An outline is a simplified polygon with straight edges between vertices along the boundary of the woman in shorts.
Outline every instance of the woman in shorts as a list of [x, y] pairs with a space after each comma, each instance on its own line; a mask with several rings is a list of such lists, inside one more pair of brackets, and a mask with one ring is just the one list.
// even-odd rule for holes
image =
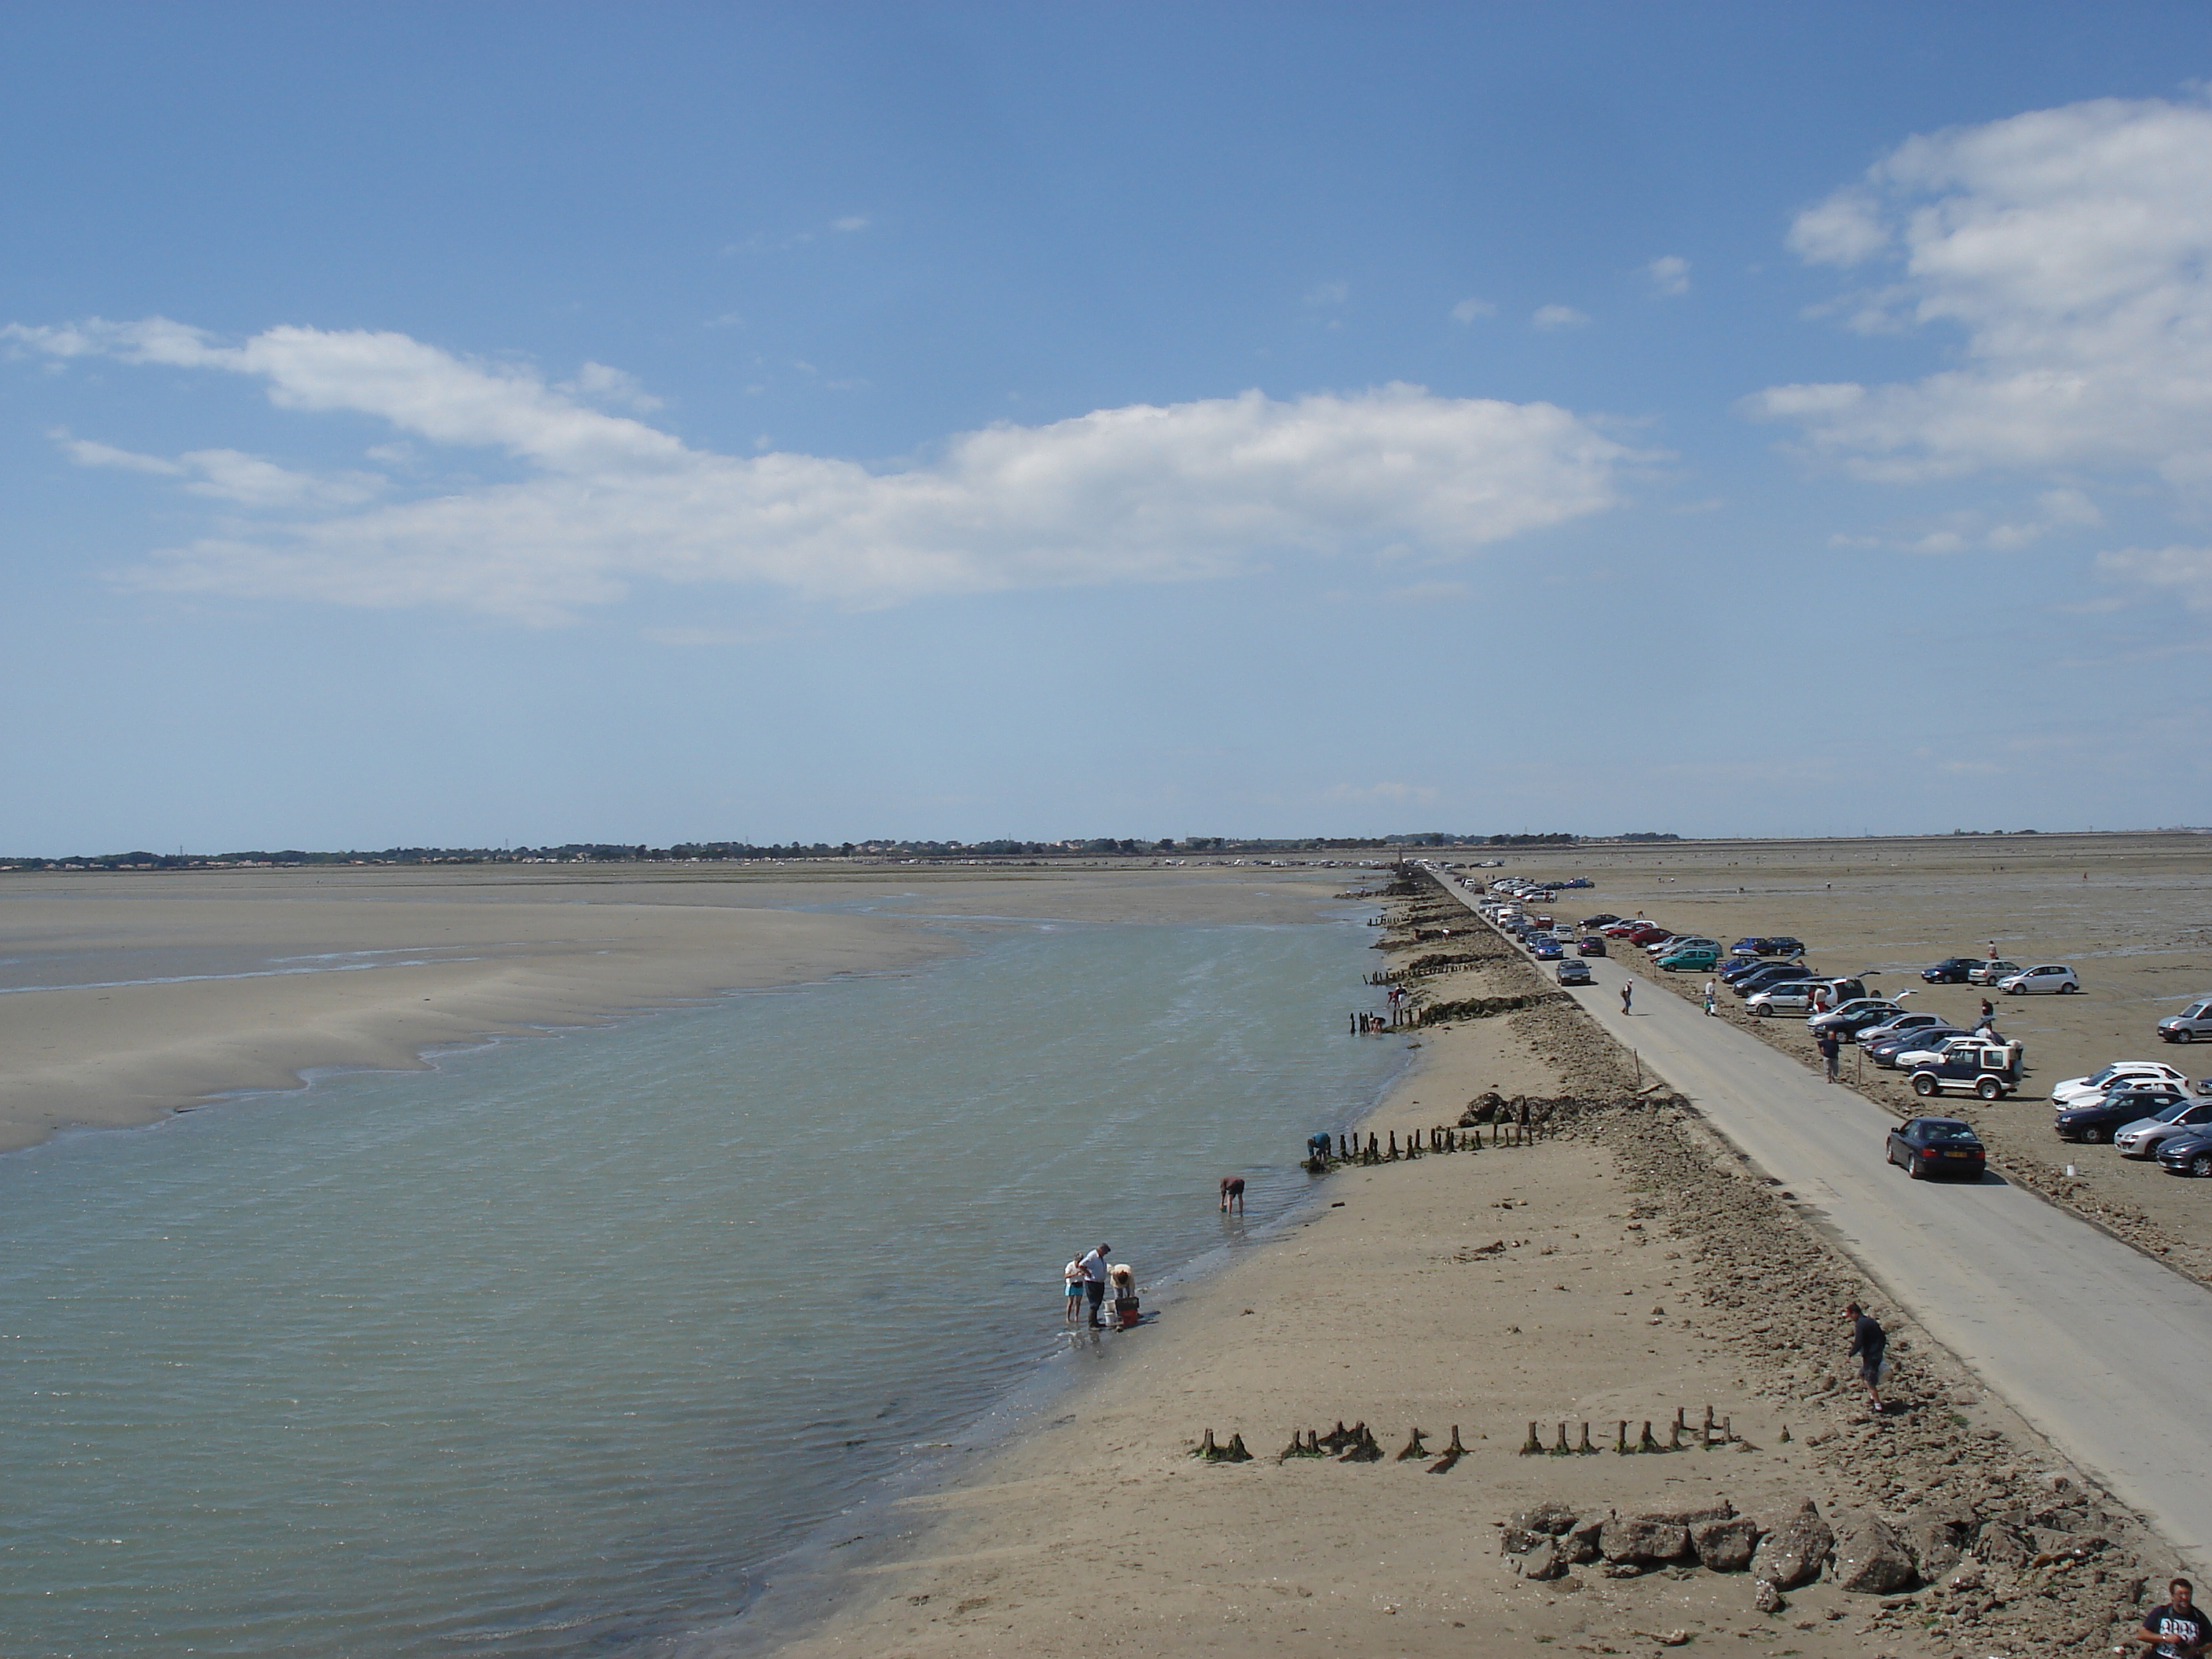
[[1072, 1327], [1075, 1324], [1085, 1292], [1086, 1276], [1079, 1260], [1071, 1260], [1063, 1269], [1066, 1291], [1066, 1306], [1065, 1322]]

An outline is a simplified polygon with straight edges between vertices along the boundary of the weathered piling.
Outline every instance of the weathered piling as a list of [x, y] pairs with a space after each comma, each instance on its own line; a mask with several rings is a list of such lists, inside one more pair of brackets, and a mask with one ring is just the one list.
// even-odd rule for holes
[[1528, 1424], [1527, 1437], [1519, 1453], [1522, 1455], [1542, 1455], [1545, 1449], [1538, 1432], [1536, 1422], [1531, 1421]]

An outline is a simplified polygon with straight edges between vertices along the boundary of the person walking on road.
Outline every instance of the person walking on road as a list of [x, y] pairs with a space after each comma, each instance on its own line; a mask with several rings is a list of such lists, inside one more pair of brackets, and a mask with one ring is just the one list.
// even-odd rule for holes
[[1102, 1243], [1081, 1259], [1080, 1265], [1085, 1273], [1085, 1286], [1088, 1305], [1088, 1324], [1091, 1328], [1102, 1328], [1101, 1310], [1111, 1273], [1108, 1259], [1112, 1247], [1108, 1243]]
[[1632, 976], [1624, 981], [1621, 990], [1622, 1012], [1625, 1017], [1630, 1014], [1634, 982]]
[[1841, 1042], [1833, 1029], [1824, 1029], [1817, 1041], [1817, 1047], [1825, 1064], [1826, 1081], [1831, 1085], [1838, 1082]]
[[1717, 981], [1709, 978], [1705, 985], [1703, 993], [1704, 1012], [1707, 1017], [1717, 1017], [1716, 1003]]
[[1846, 1357], [1858, 1358], [1860, 1374], [1867, 1389], [1870, 1411], [1879, 1415], [1884, 1409], [1880, 1395], [1880, 1384], [1885, 1364], [1887, 1334], [1880, 1324], [1866, 1314], [1858, 1304], [1849, 1304], [1845, 1315], [1853, 1321], [1853, 1340]]
[[2148, 1611], [2135, 1638], [2150, 1647], [2146, 1659], [2198, 1659], [2212, 1631], [2203, 1612], [2193, 1607], [2193, 1585], [2185, 1578], [2171, 1580], [2168, 1602]]

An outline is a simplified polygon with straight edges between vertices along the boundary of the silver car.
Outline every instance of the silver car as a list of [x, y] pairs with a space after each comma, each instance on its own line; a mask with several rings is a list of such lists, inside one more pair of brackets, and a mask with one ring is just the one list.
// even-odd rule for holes
[[2212, 994], [2198, 998], [2178, 1014], [2163, 1018], [2157, 1022], [2156, 1030], [2160, 1038], [2169, 1042], [2189, 1042], [2212, 1036]]
[[2212, 1100], [2182, 1100], [2154, 1115], [2131, 1121], [2113, 1133], [2112, 1144], [2124, 1158], [2154, 1158], [2163, 1142], [2178, 1134], [2197, 1131], [2212, 1122]]

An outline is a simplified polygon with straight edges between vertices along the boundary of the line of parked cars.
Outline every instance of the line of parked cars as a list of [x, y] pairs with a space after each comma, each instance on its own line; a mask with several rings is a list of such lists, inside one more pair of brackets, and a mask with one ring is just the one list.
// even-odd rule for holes
[[2199, 1177], [2212, 1176], [2212, 1078], [2194, 1082], [2176, 1067], [2155, 1060], [2115, 1061], [2092, 1073], [2060, 1083], [2051, 1092], [2054, 1132], [2063, 1139], [2095, 1144], [2110, 1143], [2125, 1158], [2157, 1160], [2169, 1173]]

